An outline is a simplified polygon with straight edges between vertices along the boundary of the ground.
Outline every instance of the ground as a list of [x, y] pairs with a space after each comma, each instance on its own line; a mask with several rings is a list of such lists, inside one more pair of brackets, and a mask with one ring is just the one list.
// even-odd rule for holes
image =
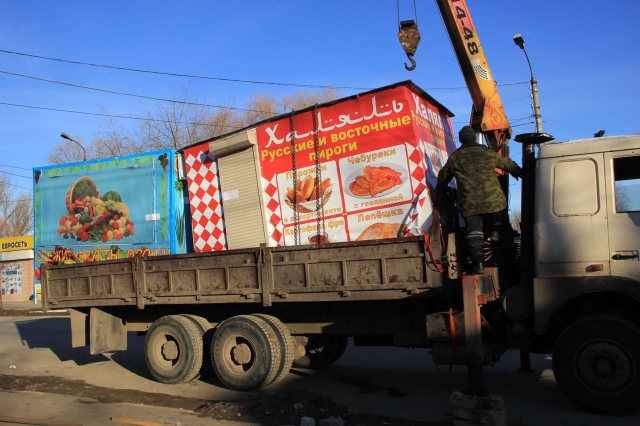
[[[345, 355], [330, 368], [319, 371], [293, 369], [283, 381], [258, 392], [240, 393], [223, 388], [215, 378], [206, 378], [179, 385], [164, 385], [154, 381], [147, 371], [142, 352], [144, 338], [130, 332], [127, 352], [91, 356], [86, 348], [71, 349], [68, 316], [0, 316], [0, 397], [4, 403], [0, 416], [24, 417], [77, 422], [88, 425], [109, 425], [111, 416], [132, 418], [170, 425], [204, 425], [214, 419], [245, 426], [249, 424], [276, 425], [298, 424], [301, 416], [312, 416], [317, 420], [338, 415], [349, 425], [451, 425], [452, 419], [448, 397], [453, 391], [465, 389], [467, 370], [463, 367], [434, 366], [427, 350], [417, 349], [349, 347]], [[548, 356], [533, 356], [534, 373], [517, 373], [518, 353], [510, 351], [496, 366], [486, 368], [486, 385], [494, 393], [506, 396], [509, 425], [599, 425], [605, 422], [610, 426], [640, 424], [640, 413], [627, 417], [603, 417], [581, 412], [561, 393], [554, 381]]]

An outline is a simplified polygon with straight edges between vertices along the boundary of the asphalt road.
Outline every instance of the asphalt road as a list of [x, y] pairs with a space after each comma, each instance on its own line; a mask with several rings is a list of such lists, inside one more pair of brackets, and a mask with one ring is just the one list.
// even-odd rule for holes
[[[266, 389], [266, 393], [304, 390], [331, 397], [334, 402], [344, 405], [354, 412], [443, 424], [452, 420], [448, 397], [453, 391], [465, 389], [466, 383], [466, 368], [454, 367], [450, 372], [448, 366], [435, 367], [426, 349], [415, 349], [354, 347], [350, 346], [344, 356], [330, 368], [319, 371], [293, 369], [283, 381]], [[125, 352], [95, 356], [90, 355], [87, 348], [71, 349], [68, 317], [0, 317], [0, 375], [53, 376], [73, 380], [84, 380], [89, 384], [114, 389], [130, 389], [207, 400], [232, 400], [242, 398], [244, 394], [224, 389], [214, 379], [200, 380], [178, 385], [165, 385], [155, 382], [147, 372], [142, 351], [144, 339], [131, 332], [129, 336], [129, 349]], [[505, 396], [508, 413], [508, 423], [516, 425], [600, 425], [615, 426], [640, 424], [640, 412], [628, 417], [603, 417], [582, 412], [569, 401], [555, 384], [548, 356], [534, 356], [532, 361], [535, 373], [518, 373], [518, 352], [509, 352], [496, 365], [485, 369], [486, 384], [492, 393]], [[77, 398], [67, 403], [79, 403]]]

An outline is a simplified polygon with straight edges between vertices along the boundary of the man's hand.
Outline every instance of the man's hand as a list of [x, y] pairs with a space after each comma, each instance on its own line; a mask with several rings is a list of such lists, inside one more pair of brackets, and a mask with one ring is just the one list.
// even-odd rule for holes
[[523, 172], [521, 168], [519, 168], [512, 173], [511, 173], [513, 177], [517, 180], [519, 180], [522, 176]]

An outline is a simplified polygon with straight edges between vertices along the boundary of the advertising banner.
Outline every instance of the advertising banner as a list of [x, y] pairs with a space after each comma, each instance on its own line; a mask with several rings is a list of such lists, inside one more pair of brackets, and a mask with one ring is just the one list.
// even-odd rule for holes
[[1, 284], [0, 289], [2, 295], [7, 295], [22, 294], [23, 289], [22, 276], [22, 264], [19, 262], [14, 262], [10, 263], [3, 263], [0, 267]]
[[[271, 246], [314, 243], [319, 237], [324, 242], [367, 240], [420, 234], [428, 227], [431, 215], [428, 184], [435, 185], [434, 177], [455, 147], [448, 112], [426, 96], [419, 95], [406, 86], [402, 85], [364, 95], [257, 126], [259, 158]], [[316, 167], [316, 158], [320, 159], [320, 167]]]
[[189, 241], [186, 225], [189, 216], [185, 214], [183, 184], [177, 178], [177, 170], [174, 150], [164, 150], [150, 153], [42, 168], [34, 170], [35, 225], [34, 230], [36, 279], [39, 280], [39, 265], [44, 262], [57, 263], [80, 263], [138, 256], [151, 256], [175, 254], [187, 252]]

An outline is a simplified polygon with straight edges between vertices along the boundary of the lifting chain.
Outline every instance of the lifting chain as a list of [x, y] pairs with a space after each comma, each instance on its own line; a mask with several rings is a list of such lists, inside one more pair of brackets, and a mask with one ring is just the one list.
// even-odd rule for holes
[[290, 129], [291, 154], [292, 156], [292, 175], [294, 196], [293, 203], [294, 238], [294, 244], [299, 246], [299, 217], [298, 194], [299, 190], [298, 187], [297, 164], [294, 118], [294, 111], [292, 111], [289, 119]]
[[315, 176], [316, 186], [315, 184], [316, 198], [317, 236], [317, 242], [319, 243], [324, 242], [325, 225], [324, 214], [324, 203], [322, 199], [322, 189], [323, 185], [320, 158], [319, 133], [319, 128], [317, 110], [317, 104], [312, 112], [313, 118], [313, 129], [315, 158]]

